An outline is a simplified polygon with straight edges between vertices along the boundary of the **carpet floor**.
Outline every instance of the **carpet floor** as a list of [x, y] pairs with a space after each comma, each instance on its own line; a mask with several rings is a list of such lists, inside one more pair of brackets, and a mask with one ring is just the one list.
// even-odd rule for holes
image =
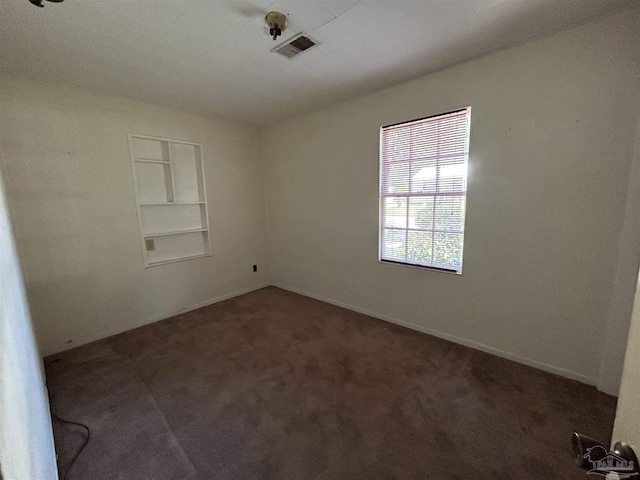
[[[89, 425], [91, 440], [69, 472], [68, 479], [290, 479], [294, 480], [373, 479], [585, 479], [585, 473], [574, 464], [570, 454], [570, 434], [575, 430], [608, 443], [614, 419], [616, 399], [588, 386], [500, 358], [273, 287], [263, 289], [45, 358], [52, 410], [60, 417]], [[61, 473], [85, 438], [83, 429], [54, 420], [54, 431]]]

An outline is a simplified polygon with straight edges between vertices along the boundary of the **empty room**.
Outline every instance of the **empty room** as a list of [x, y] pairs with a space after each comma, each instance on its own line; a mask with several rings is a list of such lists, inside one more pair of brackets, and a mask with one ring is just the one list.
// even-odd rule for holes
[[640, 478], [640, 301], [636, 301], [640, 255], [640, 1], [627, 0], [0, 0], [0, 478], [4, 480], [150, 479], [282, 480]]

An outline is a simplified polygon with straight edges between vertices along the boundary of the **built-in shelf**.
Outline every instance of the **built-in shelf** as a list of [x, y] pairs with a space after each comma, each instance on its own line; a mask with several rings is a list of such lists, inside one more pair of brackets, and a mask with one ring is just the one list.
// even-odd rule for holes
[[202, 148], [200, 144], [134, 134], [129, 134], [129, 142], [140, 233], [144, 262], [147, 267], [203, 257], [211, 255], [208, 213], [207, 207]]
[[191, 233], [198, 232], [206, 232], [209, 230], [205, 228], [201, 228], [199, 229], [194, 229], [182, 230], [163, 232], [152, 233], [148, 233], [144, 234], [145, 238], [171, 235], [175, 235]]

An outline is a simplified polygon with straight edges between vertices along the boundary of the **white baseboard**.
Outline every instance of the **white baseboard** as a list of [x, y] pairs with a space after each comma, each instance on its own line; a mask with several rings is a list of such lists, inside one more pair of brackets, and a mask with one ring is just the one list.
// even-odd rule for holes
[[597, 379], [580, 373], [568, 370], [502, 350], [467, 339], [395, 318], [318, 295], [281, 284], [275, 283], [275, 287], [305, 296], [379, 319], [437, 337], [503, 358], [523, 364], [589, 385], [596, 385]]
[[110, 330], [104, 331], [100, 333], [75, 340], [71, 343], [65, 343], [40, 347], [40, 352], [43, 357], [54, 354], [105, 338], [149, 324], [159, 321], [213, 304], [254, 291], [270, 286], [268, 282], [229, 293], [195, 304], [180, 309], [176, 312], [157, 316], [143, 320], [121, 327]]

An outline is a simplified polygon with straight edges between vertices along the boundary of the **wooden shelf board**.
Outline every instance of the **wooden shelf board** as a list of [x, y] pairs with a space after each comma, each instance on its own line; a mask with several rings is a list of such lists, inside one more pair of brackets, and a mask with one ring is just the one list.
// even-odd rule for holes
[[206, 203], [203, 201], [195, 201], [193, 202], [154, 202], [142, 203], [139, 205], [144, 206], [157, 206], [176, 205], [197, 205]]
[[210, 253], [204, 253], [206, 254], [201, 254], [190, 256], [184, 257], [180, 257], [173, 259], [163, 260], [155, 262], [149, 262], [147, 265], [148, 267], [166, 264], [173, 263], [185, 260], [188, 260], [200, 258], [212, 256], [212, 254]]
[[164, 164], [170, 164], [170, 162], [168, 161], [154, 159], [134, 158], [134, 162], [145, 163]]
[[144, 236], [145, 238], [171, 235], [175, 235], [191, 233], [204, 232], [208, 231], [208, 229], [206, 228], [198, 228], [200, 229], [196, 229], [180, 230], [167, 232], [149, 233], [145, 233]]

